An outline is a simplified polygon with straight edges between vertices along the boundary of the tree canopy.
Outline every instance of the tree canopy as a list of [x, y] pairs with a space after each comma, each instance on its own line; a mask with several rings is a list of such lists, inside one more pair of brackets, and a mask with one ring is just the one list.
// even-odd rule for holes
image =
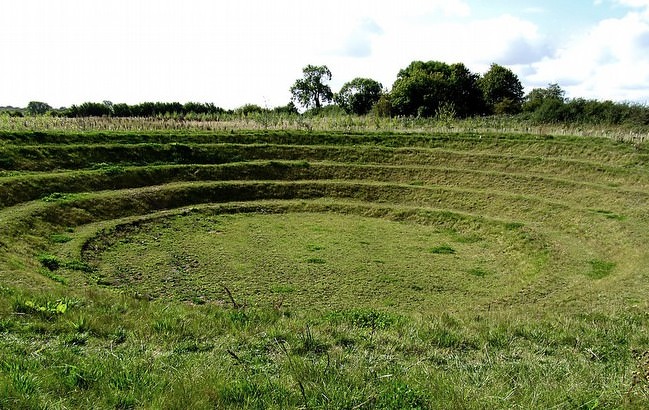
[[534, 88], [526, 97], [524, 107], [525, 111], [534, 111], [541, 107], [544, 104], [562, 104], [565, 100], [565, 92], [558, 84], [554, 83], [549, 85], [545, 88]]
[[52, 109], [52, 107], [48, 104], [43, 102], [37, 101], [30, 101], [27, 106], [26, 108], [28, 113], [32, 115], [41, 115], [46, 113]]
[[379, 100], [383, 92], [383, 88], [382, 84], [372, 79], [364, 78], [356, 78], [351, 81], [344, 84], [339, 93], [335, 95], [334, 101], [349, 114], [366, 115], [372, 108]]
[[486, 73], [480, 78], [479, 83], [487, 108], [490, 113], [501, 114], [512, 114], [520, 112], [524, 94], [523, 87], [517, 76], [509, 69], [494, 63]]
[[441, 107], [452, 107], [458, 116], [464, 117], [484, 112], [484, 103], [482, 92], [478, 86], [478, 75], [470, 72], [462, 62], [450, 65], [437, 61], [424, 62], [420, 61], [413, 61], [407, 68], [400, 70], [391, 92], [391, 101], [394, 112], [399, 115], [415, 116], [434, 116]]
[[[112, 117], [155, 117], [195, 119], [218, 118], [222, 115], [255, 116], [270, 114], [299, 115], [296, 103], [307, 109], [306, 115], [335, 116], [344, 114], [386, 116], [392, 115], [430, 117], [442, 120], [488, 114], [516, 114], [519, 118], [540, 124], [549, 123], [597, 124], [649, 126], [649, 107], [644, 104], [567, 98], [563, 89], [557, 84], [549, 84], [544, 88], [535, 88], [525, 96], [520, 79], [509, 68], [493, 63], [484, 75], [474, 74], [462, 63], [449, 64], [438, 61], [415, 61], [399, 72], [391, 91], [386, 90], [376, 79], [358, 77], [344, 84], [335, 96], [327, 83], [333, 77], [327, 65], [318, 66], [308, 65], [302, 69], [303, 77], [297, 80], [290, 89], [293, 97], [287, 105], [271, 109], [252, 104], [247, 104], [235, 110], [226, 110], [211, 103], [147, 102], [131, 105], [106, 101], [99, 103], [89, 102], [55, 110], [45, 102], [31, 101], [25, 109], [6, 107], [0, 114], [9, 116], [42, 115], [77, 117], [99, 116]], [[324, 106], [331, 101], [337, 103]]]
[[332, 101], [334, 96], [330, 87], [325, 82], [331, 80], [332, 76], [331, 72], [326, 65], [318, 66], [308, 65], [302, 69], [304, 77], [296, 81], [290, 89], [293, 101], [306, 108], [313, 108], [320, 109], [323, 103]]
[[114, 104], [108, 100], [101, 103], [86, 102], [77, 106], [73, 105], [63, 111], [62, 115], [69, 117], [103, 116], [122, 117], [153, 117], [162, 115], [211, 114], [216, 114], [225, 113], [224, 109], [217, 107], [212, 103], [202, 103], [190, 102], [183, 104], [176, 102], [145, 102], [134, 105], [129, 105], [122, 103]]

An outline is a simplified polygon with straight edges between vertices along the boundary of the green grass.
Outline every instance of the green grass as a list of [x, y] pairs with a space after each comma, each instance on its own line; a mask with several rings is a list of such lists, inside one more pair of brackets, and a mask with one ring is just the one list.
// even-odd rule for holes
[[442, 245], [436, 246], [431, 249], [431, 253], [438, 254], [455, 254], [456, 250], [452, 247], [449, 245], [446, 244]]
[[362, 133], [377, 132], [393, 134], [418, 132], [435, 133], [490, 132], [504, 135], [532, 133], [551, 140], [554, 136], [596, 136], [637, 143], [646, 141], [647, 133], [646, 127], [604, 126], [594, 126], [579, 124], [539, 124], [509, 116], [492, 116], [450, 120], [446, 119], [401, 117], [383, 118], [371, 115], [365, 116], [335, 115], [318, 115], [306, 117], [300, 115], [270, 114], [265, 113], [243, 117], [237, 114], [229, 115], [220, 115], [210, 118], [179, 121], [166, 118], [60, 118], [45, 116], [30, 116], [23, 118], [16, 118], [0, 114], [0, 129], [6, 136], [22, 140], [42, 139], [53, 134], [57, 136], [84, 133], [100, 138], [117, 134], [130, 134], [155, 133], [161, 135], [172, 133], [188, 134], [243, 133], [261, 134], [271, 132], [315, 133], [352, 132]]
[[30, 314], [31, 330], [11, 330], [12, 338], [2, 340], [2, 351], [39, 352], [35, 358], [5, 362], [5, 404], [17, 407], [38, 406], [61, 398], [57, 392], [66, 392], [66, 404], [75, 407], [116, 407], [127, 402], [137, 406], [190, 407], [352, 407], [367, 402], [378, 408], [457, 407], [471, 408], [520, 406], [541, 408], [549, 404], [577, 407], [595, 403], [607, 407], [625, 403], [630, 407], [643, 404], [642, 385], [627, 393], [630, 384], [615, 376], [628, 363], [633, 364], [630, 348], [642, 342], [637, 333], [647, 320], [640, 315], [615, 318], [587, 315], [569, 319], [515, 319], [488, 314], [469, 317], [445, 314], [414, 319], [369, 309], [337, 311], [323, 317], [289, 314], [284, 310], [246, 308], [239, 311], [212, 305], [190, 306], [107, 298], [115, 307], [97, 303], [93, 319], [83, 319], [77, 308], [52, 316]]
[[605, 277], [610, 275], [615, 267], [616, 263], [599, 260], [591, 260], [589, 262], [592, 268], [588, 275], [591, 279], [601, 279]]
[[[173, 217], [102, 235], [98, 242], [89, 242], [88, 248], [107, 249], [102, 252], [85, 254], [100, 281], [122, 289], [135, 291], [153, 298], [176, 299], [188, 301], [197, 298], [222, 304], [229, 303], [222, 286], [226, 286], [238, 300], [245, 300], [248, 305], [271, 306], [275, 297], [274, 286], [287, 286], [293, 291], [284, 298], [284, 306], [302, 310], [344, 308], [354, 299], [355, 306], [390, 308], [399, 311], [415, 309], [423, 313], [434, 312], [440, 309], [463, 310], [465, 304], [473, 304], [476, 309], [501, 295], [514, 292], [508, 273], [534, 265], [524, 248], [517, 249], [515, 237], [501, 237], [480, 226], [473, 228], [482, 235], [497, 235], [480, 244], [455, 244], [456, 251], [449, 258], [449, 251], [431, 254], [429, 246], [449, 239], [447, 234], [434, 226], [334, 214], [285, 213], [280, 216], [259, 214], [216, 215], [203, 212]], [[473, 280], [463, 273], [478, 263], [486, 263], [494, 273], [488, 282]], [[499, 241], [510, 242], [512, 247], [506, 251], [490, 245]], [[385, 275], [392, 278], [390, 285], [380, 281]], [[494, 254], [501, 254], [497, 260], [487, 261]], [[523, 277], [534, 273], [518, 272]]]
[[[114, 122], [119, 132], [104, 131], [104, 119], [64, 121], [60, 124], [36, 124], [30, 133], [9, 122], [0, 126], [0, 202], [0, 408], [346, 408], [410, 409], [458, 408], [649, 408], [648, 364], [649, 222], [649, 158], [643, 142], [623, 143], [620, 138], [501, 133], [509, 124], [491, 124], [488, 132], [465, 121], [463, 130], [439, 130], [437, 125], [404, 118], [369, 125], [370, 119], [343, 118], [242, 131], [243, 124], [223, 121], [164, 131], [162, 122]], [[159, 131], [138, 132], [135, 128], [148, 124]]]

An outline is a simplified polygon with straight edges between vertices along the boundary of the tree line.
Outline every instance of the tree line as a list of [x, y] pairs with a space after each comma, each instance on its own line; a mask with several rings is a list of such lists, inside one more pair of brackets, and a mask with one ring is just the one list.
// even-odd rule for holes
[[512, 115], [536, 123], [559, 123], [645, 126], [649, 125], [649, 107], [639, 104], [578, 98], [567, 99], [564, 92], [558, 84], [550, 84], [545, 88], [535, 88], [526, 95], [519, 79], [510, 69], [494, 63], [484, 75], [473, 73], [463, 63], [449, 64], [437, 61], [413, 61], [409, 66], [399, 71], [397, 78], [389, 91], [373, 79], [357, 78], [343, 85], [339, 93], [335, 94], [325, 83], [333, 78], [327, 66], [306, 66], [303, 70], [304, 78], [297, 80], [290, 89], [294, 101], [308, 109], [319, 109], [326, 102], [332, 102], [349, 114], [364, 115], [372, 112], [376, 115], [389, 116], [461, 118], [490, 115]]
[[493, 63], [485, 74], [472, 73], [463, 63], [448, 64], [438, 61], [413, 61], [410, 65], [400, 70], [390, 90], [374, 79], [358, 77], [344, 84], [338, 92], [334, 93], [328, 84], [333, 75], [326, 65], [308, 65], [303, 68], [303, 77], [296, 80], [289, 90], [292, 97], [287, 105], [271, 109], [252, 104], [248, 104], [235, 110], [227, 110], [210, 103], [146, 102], [133, 105], [104, 101], [100, 103], [90, 102], [56, 110], [44, 102], [33, 101], [23, 110], [12, 110], [12, 115], [22, 115], [22, 111], [32, 115], [46, 114], [70, 117], [106, 116], [111, 117], [160, 117], [169, 116], [175, 118], [202, 116], [212, 117], [226, 114], [243, 115], [270, 113], [298, 115], [298, 105], [309, 113], [322, 113], [325, 109], [329, 112], [338, 110], [351, 115], [460, 118], [491, 115], [510, 115], [517, 116], [535, 123], [575, 123], [607, 125], [649, 126], [649, 107], [638, 104], [582, 99], [584, 98], [567, 99], [564, 92], [558, 84], [550, 84], [545, 88], [535, 88], [526, 95], [519, 79], [509, 68]]
[[450, 65], [439, 61], [415, 61], [399, 72], [390, 92], [378, 82], [368, 78], [357, 78], [343, 85], [339, 93], [334, 94], [326, 83], [333, 76], [326, 66], [306, 66], [303, 70], [304, 78], [298, 79], [290, 89], [294, 101], [306, 108], [319, 109], [325, 102], [333, 102], [349, 114], [364, 115], [373, 110], [379, 115], [387, 115], [431, 117], [443, 112], [458, 117], [495, 114], [515, 114], [521, 112], [524, 101], [523, 87], [517, 76], [510, 70], [502, 66], [495, 64], [482, 76], [471, 72], [464, 64], [460, 63]]
[[297, 108], [292, 102], [285, 106], [266, 109], [254, 104], [247, 104], [234, 110], [228, 110], [217, 106], [212, 103], [203, 103], [189, 102], [184, 104], [177, 102], [145, 102], [133, 105], [122, 103], [114, 103], [110, 101], [96, 102], [87, 102], [77, 105], [55, 109], [45, 102], [31, 101], [24, 109], [13, 107], [0, 107], [0, 110], [12, 116], [35, 115], [47, 115], [74, 118], [79, 117], [114, 117], [118, 118], [139, 117], [158, 117], [182, 118], [186, 116], [195, 117], [205, 116], [209, 118], [216, 116], [228, 114], [233, 115], [249, 115], [255, 113], [270, 112], [277, 113], [298, 114]]

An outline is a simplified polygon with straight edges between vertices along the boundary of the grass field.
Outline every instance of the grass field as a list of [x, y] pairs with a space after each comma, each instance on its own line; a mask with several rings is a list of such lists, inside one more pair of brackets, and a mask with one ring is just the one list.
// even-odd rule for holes
[[139, 131], [8, 130], [0, 136], [0, 408], [219, 408], [400, 409], [459, 408], [648, 408], [649, 404], [649, 146], [640, 139], [489, 132], [326, 131], [316, 129], [240, 129]]
[[493, 115], [481, 117], [459, 118], [381, 117], [373, 115], [360, 116], [326, 113], [309, 115], [291, 114], [266, 113], [202, 115], [183, 118], [177, 115], [170, 116], [121, 118], [95, 117], [72, 118], [45, 116], [14, 117], [0, 113], [0, 131], [21, 134], [37, 132], [46, 133], [87, 133], [91, 132], [116, 133], [134, 132], [139, 133], [162, 132], [168, 133], [248, 131], [252, 130], [266, 131], [349, 132], [363, 133], [374, 132], [402, 133], [406, 132], [447, 133], [487, 132], [496, 133], [523, 133], [539, 135], [574, 135], [592, 137], [603, 137], [635, 143], [643, 143], [648, 141], [649, 130], [648, 126], [567, 123], [541, 124], [519, 117]]

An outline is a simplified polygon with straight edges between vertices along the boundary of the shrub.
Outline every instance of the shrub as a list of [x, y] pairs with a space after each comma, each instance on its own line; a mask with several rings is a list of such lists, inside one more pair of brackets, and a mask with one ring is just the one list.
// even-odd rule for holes
[[61, 262], [56, 256], [47, 254], [41, 254], [43, 255], [39, 255], [38, 259], [42, 266], [46, 268], [51, 271], [52, 271], [56, 270], [60, 268], [62, 263]]

